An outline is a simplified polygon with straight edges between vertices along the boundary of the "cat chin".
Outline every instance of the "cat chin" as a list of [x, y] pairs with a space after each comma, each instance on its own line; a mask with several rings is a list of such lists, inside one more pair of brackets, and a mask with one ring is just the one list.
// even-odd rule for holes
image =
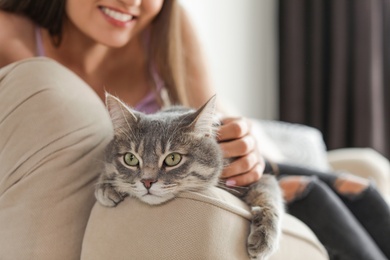
[[147, 204], [152, 205], [159, 205], [164, 203], [174, 198], [174, 195], [172, 194], [168, 195], [166, 195], [162, 197], [153, 195], [145, 195], [141, 197], [138, 197], [141, 201]]

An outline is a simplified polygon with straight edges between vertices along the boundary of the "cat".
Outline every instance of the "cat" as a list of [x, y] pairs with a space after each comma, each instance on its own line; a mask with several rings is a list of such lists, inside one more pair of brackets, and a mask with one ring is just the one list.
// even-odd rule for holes
[[[148, 115], [135, 111], [114, 96], [106, 94], [106, 104], [114, 126], [114, 137], [105, 150], [105, 155], [103, 171], [96, 186], [95, 196], [102, 205], [113, 208], [127, 196], [135, 197], [145, 203], [152, 205], [162, 204], [174, 198], [178, 194], [185, 191], [200, 191], [219, 184], [219, 176], [225, 164], [220, 148], [216, 140], [216, 132], [219, 122], [215, 112], [215, 96], [197, 110], [176, 106]], [[264, 174], [260, 180], [245, 189], [236, 189], [229, 187], [222, 187], [238, 196], [251, 207], [253, 216], [250, 233], [247, 242], [247, 249], [251, 259], [265, 259], [277, 249], [281, 230], [281, 217], [283, 213], [283, 205], [281, 192], [274, 176], [269, 174]]]

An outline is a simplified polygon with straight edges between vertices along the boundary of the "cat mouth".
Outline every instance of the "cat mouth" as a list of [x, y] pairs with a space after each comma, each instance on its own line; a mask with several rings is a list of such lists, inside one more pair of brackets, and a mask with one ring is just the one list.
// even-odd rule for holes
[[160, 196], [151, 192], [149, 189], [145, 194], [142, 195], [142, 197], [155, 197], [162, 198], [162, 196]]

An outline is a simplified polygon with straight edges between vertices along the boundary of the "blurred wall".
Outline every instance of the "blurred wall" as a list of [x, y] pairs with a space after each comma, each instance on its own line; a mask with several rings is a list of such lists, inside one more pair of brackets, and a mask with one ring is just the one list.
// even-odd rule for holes
[[197, 31], [207, 59], [211, 78], [219, 97], [224, 103], [234, 106], [237, 111], [246, 116], [267, 119], [276, 119], [278, 114], [277, 65], [277, 1], [273, 0], [180, 0], [190, 16]]

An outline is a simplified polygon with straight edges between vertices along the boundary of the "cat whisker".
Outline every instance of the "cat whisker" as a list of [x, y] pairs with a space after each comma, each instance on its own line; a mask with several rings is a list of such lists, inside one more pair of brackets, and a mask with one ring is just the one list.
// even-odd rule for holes
[[167, 194], [172, 193], [176, 191], [176, 189], [160, 189], [159, 193], [160, 192], [162, 194]]
[[186, 187], [186, 191], [192, 193], [196, 193], [202, 190], [204, 190], [198, 187], [190, 187], [187, 189]]
[[217, 187], [218, 187], [229, 192], [233, 194], [241, 194], [241, 192], [237, 190], [230, 188], [225, 187], [227, 186], [221, 186], [217, 185]]
[[246, 187], [233, 185], [231, 186], [227, 186], [224, 181], [219, 180], [217, 184], [217, 188], [218, 187], [225, 190], [231, 192], [229, 193], [238, 194], [240, 195], [245, 192], [250, 188]]
[[131, 190], [135, 193], [145, 193], [145, 189], [133, 189]]
[[163, 190], [161, 190], [158, 194], [159, 196], [163, 196], [167, 194], [171, 194], [174, 192], [170, 190], [169, 191]]
[[163, 185], [162, 188], [167, 189], [165, 188], [170, 188], [178, 186], [178, 184], [166, 184], [168, 185]]
[[98, 185], [111, 184], [115, 184], [116, 183], [115, 180], [110, 180], [106, 179], [106, 180], [96, 182], [95, 185], [95, 186]]
[[120, 180], [116, 180], [112, 182], [117, 189], [118, 187], [118, 190], [125, 191], [131, 190], [133, 191], [140, 192], [141, 192], [145, 189], [140, 189], [136, 184], [132, 184], [128, 182], [125, 182]]

